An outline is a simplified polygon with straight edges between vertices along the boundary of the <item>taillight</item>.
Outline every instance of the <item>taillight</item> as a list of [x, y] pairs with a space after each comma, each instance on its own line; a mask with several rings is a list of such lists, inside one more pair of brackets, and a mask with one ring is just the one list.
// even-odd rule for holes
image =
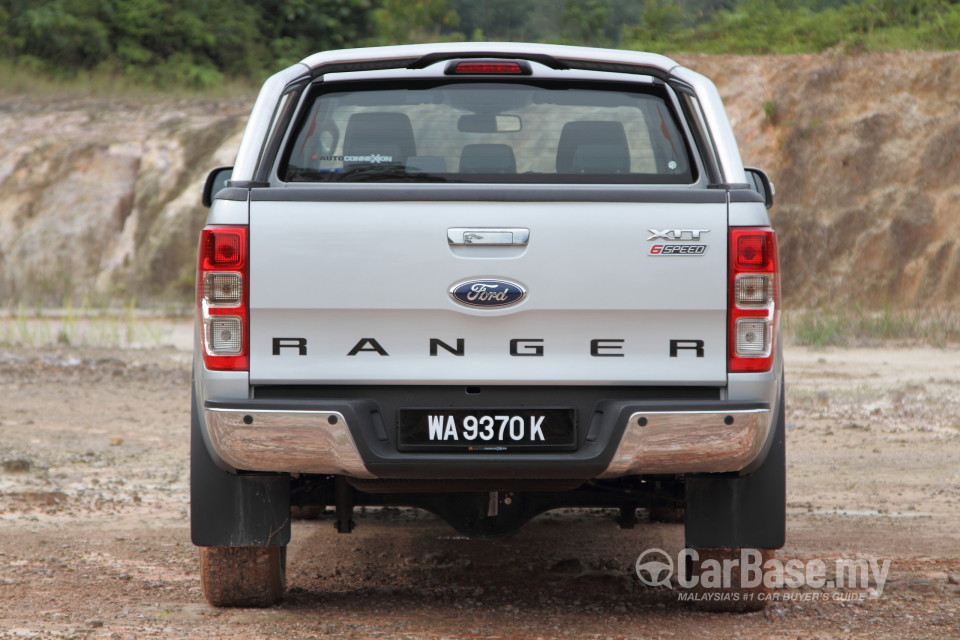
[[729, 235], [729, 254], [730, 258], [729, 275], [729, 327], [728, 368], [730, 372], [749, 372], [768, 371], [773, 365], [774, 349], [780, 309], [779, 298], [779, 267], [775, 232], [769, 228], [732, 228]]
[[199, 248], [197, 282], [197, 300], [200, 322], [203, 357], [206, 368], [213, 370], [246, 370], [248, 366], [248, 318], [247, 305], [248, 299], [247, 226], [210, 226], [202, 229]]

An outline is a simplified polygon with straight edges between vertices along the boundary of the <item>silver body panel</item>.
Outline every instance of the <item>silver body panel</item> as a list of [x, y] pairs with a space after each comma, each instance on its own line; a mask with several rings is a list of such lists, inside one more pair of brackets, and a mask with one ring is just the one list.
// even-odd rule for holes
[[[415, 384], [594, 384], [723, 385], [726, 381], [726, 208], [724, 204], [544, 203], [423, 202], [343, 203], [252, 202], [250, 219], [251, 247], [250, 299], [252, 384], [310, 383]], [[453, 284], [476, 278], [498, 278], [518, 283], [529, 292], [520, 304], [504, 308], [478, 309], [457, 304], [447, 293]], [[528, 245], [449, 245], [449, 228], [471, 225], [530, 229]], [[703, 229], [701, 240], [682, 242], [707, 248], [701, 256], [651, 256], [650, 229]], [[464, 339], [465, 355], [428, 354], [430, 338], [451, 344]], [[274, 355], [274, 338], [306, 338], [306, 356], [288, 348]], [[684, 348], [671, 357], [671, 340], [704, 342], [702, 357]], [[361, 339], [375, 339], [388, 355], [367, 349], [348, 356]], [[509, 354], [510, 339], [531, 340], [518, 356]], [[591, 355], [591, 340], [602, 340], [596, 355]], [[538, 344], [543, 346], [543, 356], [529, 355]]]

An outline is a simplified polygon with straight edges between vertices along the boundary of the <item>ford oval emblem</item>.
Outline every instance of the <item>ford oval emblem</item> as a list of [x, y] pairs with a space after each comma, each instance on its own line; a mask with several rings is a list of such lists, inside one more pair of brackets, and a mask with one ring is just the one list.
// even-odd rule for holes
[[467, 306], [476, 307], [495, 308], [513, 305], [521, 301], [526, 295], [525, 289], [516, 283], [494, 279], [482, 279], [463, 282], [454, 286], [450, 291], [450, 295], [459, 303]]

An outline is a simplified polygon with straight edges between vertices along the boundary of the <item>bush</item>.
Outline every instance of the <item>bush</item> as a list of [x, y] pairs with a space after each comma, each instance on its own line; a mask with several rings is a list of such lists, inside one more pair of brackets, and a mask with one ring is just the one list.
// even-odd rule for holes
[[0, 58], [57, 75], [72, 75], [85, 70], [113, 70], [141, 78], [162, 86], [173, 84], [203, 89], [220, 84], [228, 77], [253, 78], [292, 63], [319, 49], [349, 47], [370, 35], [372, 0], [89, 0], [0, 0], [0, 41], [5, 42]]

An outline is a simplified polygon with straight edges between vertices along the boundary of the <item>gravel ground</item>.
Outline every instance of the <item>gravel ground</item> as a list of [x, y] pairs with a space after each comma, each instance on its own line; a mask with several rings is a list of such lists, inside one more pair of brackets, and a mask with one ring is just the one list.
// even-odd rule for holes
[[348, 536], [334, 533], [331, 517], [295, 522], [288, 560], [288, 594], [284, 605], [265, 610], [218, 610], [205, 604], [199, 587], [198, 558], [188, 532], [189, 351], [181, 341], [178, 347], [121, 350], [61, 348], [0, 349], [0, 638], [210, 638], [248, 640], [256, 638], [771, 638], [775, 639], [960, 638], [960, 349], [888, 348], [814, 351], [795, 347], [787, 350], [788, 538], [780, 559], [833, 563], [837, 558], [891, 563], [880, 597], [861, 599], [867, 589], [779, 588], [766, 611], [746, 614], [712, 614], [693, 610], [670, 589], [644, 587], [632, 573], [638, 554], [653, 546], [675, 553], [682, 545], [682, 525], [644, 522], [633, 530], [618, 530], [610, 513], [568, 510], [541, 515], [512, 538], [496, 541], [467, 541], [430, 514], [406, 509], [371, 509], [357, 514], [358, 529]]

